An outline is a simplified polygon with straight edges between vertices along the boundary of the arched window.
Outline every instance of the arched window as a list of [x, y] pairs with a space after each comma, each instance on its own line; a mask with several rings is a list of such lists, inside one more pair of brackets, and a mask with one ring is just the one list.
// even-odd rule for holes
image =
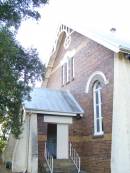
[[94, 115], [94, 135], [102, 135], [104, 133], [103, 130], [103, 121], [102, 108], [101, 93], [101, 85], [99, 81], [96, 81], [93, 87], [93, 99]]

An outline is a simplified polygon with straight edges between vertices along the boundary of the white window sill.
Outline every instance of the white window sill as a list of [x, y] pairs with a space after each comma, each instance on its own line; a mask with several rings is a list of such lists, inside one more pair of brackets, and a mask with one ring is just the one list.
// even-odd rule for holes
[[98, 137], [99, 135], [99, 137], [104, 135], [104, 132], [99, 132], [101, 133], [94, 133], [95, 138], [97, 136]]

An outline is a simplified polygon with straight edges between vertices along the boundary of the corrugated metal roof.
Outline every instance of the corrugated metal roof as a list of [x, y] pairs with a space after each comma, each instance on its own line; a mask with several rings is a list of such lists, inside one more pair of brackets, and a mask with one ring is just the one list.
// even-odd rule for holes
[[31, 101], [25, 101], [24, 104], [25, 109], [29, 111], [37, 111], [50, 112], [60, 113], [65, 115], [66, 114], [72, 114], [72, 116], [78, 114], [83, 114], [84, 112], [83, 110], [78, 103], [74, 98], [70, 92], [66, 91], [56, 90], [45, 88], [35, 88], [31, 91], [30, 95], [31, 97]]
[[[105, 43], [103, 45], [107, 47], [107, 44], [109, 44], [114, 47], [113, 51], [117, 52], [115, 53], [122, 52], [122, 49], [120, 48], [123, 48], [125, 53], [130, 53], [130, 40], [128, 39], [122, 38], [118, 36], [120, 35], [117, 35], [116, 30], [114, 33], [109, 31], [110, 32], [102, 32], [98, 31], [96, 32], [95, 30], [95, 35], [101, 40]], [[108, 48], [112, 49], [109, 47], [108, 47]]]
[[[85, 26], [85, 25], [81, 27], [79, 24], [80, 23], [75, 23], [75, 26], [72, 22], [72, 24], [68, 22], [69, 23], [65, 22], [67, 23], [63, 23], [67, 26], [71, 28], [75, 31], [78, 32], [83, 35], [104, 46], [105, 47], [115, 52], [116, 53], [122, 52], [127, 53], [129, 53], [130, 55], [130, 42], [129, 35], [127, 39], [126, 39], [125, 35], [123, 38], [123, 36], [121, 37], [118, 33], [118, 31], [115, 31], [114, 33], [109, 30], [104, 30], [95, 28], [95, 29], [90, 28], [90, 29]], [[123, 48], [123, 52], [122, 50]]]

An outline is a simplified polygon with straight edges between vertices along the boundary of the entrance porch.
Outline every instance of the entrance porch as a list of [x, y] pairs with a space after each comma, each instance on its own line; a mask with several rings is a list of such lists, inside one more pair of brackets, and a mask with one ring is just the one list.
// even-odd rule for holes
[[72, 124], [72, 117], [66, 117], [54, 116], [50, 116], [46, 115], [48, 116], [44, 116], [44, 122], [47, 123], [47, 137], [46, 146], [48, 151], [54, 158], [59, 159], [68, 159], [69, 145], [69, 125]]
[[[38, 145], [34, 143], [32, 147], [29, 143], [28, 149], [30, 153], [28, 159], [30, 159], [30, 161], [28, 161], [30, 166], [33, 167], [34, 163], [31, 166], [31, 160], [34, 160], [33, 157], [35, 157], [35, 162], [38, 160], [38, 164], [34, 164], [39, 166], [38, 167], [37, 169], [46, 162], [49, 168], [50, 166], [52, 170], [53, 169], [52, 162], [53, 159], [62, 160], [68, 160], [70, 155], [69, 150], [69, 127], [73, 123], [73, 119], [77, 117], [78, 115], [78, 118], [83, 116], [84, 111], [83, 110], [74, 98], [71, 93], [67, 91], [63, 91], [47, 89], [40, 88], [38, 89], [34, 89], [31, 94], [32, 98], [30, 102], [25, 102], [25, 108], [26, 114], [29, 114], [30, 116], [37, 115], [37, 133]], [[30, 156], [31, 150], [33, 154], [33, 148], [37, 147], [38, 153], [38, 157], [36, 160], [36, 155], [31, 155]], [[33, 132], [29, 132], [32, 134], [31, 137], [32, 138], [28, 141], [34, 141], [33, 137]], [[33, 130], [33, 128], [30, 129]], [[51, 164], [50, 162], [51, 159]]]

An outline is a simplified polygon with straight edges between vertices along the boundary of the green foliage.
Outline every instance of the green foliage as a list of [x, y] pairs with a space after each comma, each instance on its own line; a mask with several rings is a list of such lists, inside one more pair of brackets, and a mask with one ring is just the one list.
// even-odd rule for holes
[[22, 122], [22, 111], [21, 106], [24, 100], [26, 99], [30, 99], [29, 95], [29, 91], [31, 90], [30, 84], [34, 84], [35, 80], [37, 80], [44, 76], [45, 67], [42, 64], [38, 58], [38, 55], [35, 49], [27, 50], [26, 50], [19, 45], [16, 41], [12, 33], [6, 28], [1, 28], [0, 31], [0, 121], [2, 124], [2, 130], [3, 134], [6, 134], [7, 132], [11, 130], [11, 131], [15, 136], [17, 139], [21, 132]]
[[14, 27], [18, 28], [20, 24], [22, 19], [25, 18], [31, 17], [36, 19], [36, 20], [40, 18], [40, 14], [39, 13], [36, 9], [38, 9], [35, 7], [40, 7], [40, 6], [45, 4], [46, 2], [47, 4], [47, 0], [0, 0], [0, 24], [4, 23], [2, 22], [6, 23], [7, 26], [16, 26]]
[[11, 26], [17, 30], [18, 29], [22, 20], [30, 17], [37, 20], [40, 18], [40, 14], [38, 12], [36, 8], [47, 3], [47, 0], [0, 0], [0, 117], [1, 131], [2, 135], [0, 138], [0, 152], [3, 148], [7, 137], [9, 132], [12, 132], [17, 139], [22, 131], [22, 104], [25, 99], [30, 99], [29, 93], [31, 89], [30, 85], [33, 85], [35, 81], [41, 79], [41, 77], [44, 77], [45, 67], [40, 61], [36, 49], [26, 50], [22, 47], [19, 44], [15, 39], [15, 35], [9, 30]]
[[2, 153], [6, 145], [7, 141], [2, 139], [0, 139], [0, 153]]

